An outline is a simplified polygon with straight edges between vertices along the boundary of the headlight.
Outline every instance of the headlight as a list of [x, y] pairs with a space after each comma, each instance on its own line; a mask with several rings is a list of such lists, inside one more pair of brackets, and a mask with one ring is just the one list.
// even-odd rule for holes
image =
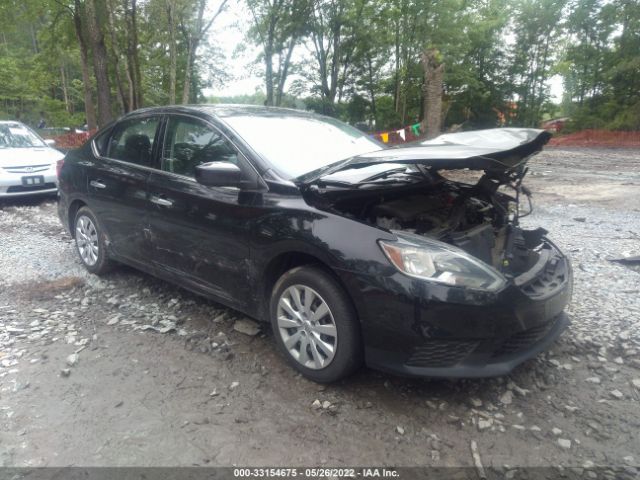
[[505, 283], [504, 277], [490, 266], [459, 249], [440, 242], [419, 236], [394, 231], [399, 240], [395, 242], [379, 241], [380, 246], [392, 264], [399, 270], [409, 276], [430, 281], [451, 285], [493, 291], [499, 290]]

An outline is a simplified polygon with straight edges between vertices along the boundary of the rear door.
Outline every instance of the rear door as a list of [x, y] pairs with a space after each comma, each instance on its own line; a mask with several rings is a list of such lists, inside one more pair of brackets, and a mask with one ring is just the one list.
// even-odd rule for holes
[[152, 236], [155, 266], [157, 271], [186, 283], [192, 288], [217, 297], [229, 305], [242, 308], [242, 299], [248, 299], [249, 239], [249, 220], [254, 210], [247, 199], [236, 187], [207, 187], [195, 182], [195, 167], [200, 164], [215, 161], [228, 161], [236, 163], [246, 161], [235, 147], [216, 127], [200, 119], [184, 115], [170, 115], [167, 119], [163, 145], [161, 151], [161, 171], [153, 172], [149, 178], [148, 189], [150, 197], [150, 207], [149, 220]]
[[158, 115], [133, 117], [124, 120], [115, 126], [104, 143], [96, 161], [87, 167], [87, 188], [90, 205], [108, 236], [110, 251], [130, 263], [147, 266], [151, 255], [148, 225], [147, 181], [152, 171], [157, 165], [157, 141], [162, 117]]

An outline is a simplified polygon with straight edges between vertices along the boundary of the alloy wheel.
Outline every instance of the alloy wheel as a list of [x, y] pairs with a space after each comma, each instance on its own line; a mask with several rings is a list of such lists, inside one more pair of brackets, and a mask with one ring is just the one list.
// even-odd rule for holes
[[88, 217], [83, 215], [78, 218], [76, 224], [76, 244], [80, 255], [84, 263], [89, 266], [95, 265], [98, 259], [99, 250], [98, 239], [98, 232], [92, 220]]
[[277, 312], [277, 323], [280, 335], [289, 354], [300, 364], [311, 369], [317, 370], [327, 367], [335, 356], [338, 340], [336, 324], [332, 313], [328, 305], [316, 291], [305, 285], [292, 285], [283, 291], [278, 301]]

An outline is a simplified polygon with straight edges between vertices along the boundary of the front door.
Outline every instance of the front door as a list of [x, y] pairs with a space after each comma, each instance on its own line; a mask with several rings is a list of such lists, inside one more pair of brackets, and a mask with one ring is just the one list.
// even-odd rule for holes
[[161, 116], [146, 116], [133, 118], [125, 121], [116, 126], [110, 135], [104, 151], [96, 160], [86, 167], [90, 205], [108, 237], [110, 251], [117, 256], [135, 264], [146, 265], [150, 255], [150, 243], [148, 235], [147, 211], [148, 207], [147, 192], [147, 181], [155, 163], [154, 145]]
[[248, 299], [249, 237], [249, 216], [253, 210], [251, 206], [244, 203], [239, 189], [231, 187], [207, 187], [195, 182], [195, 167], [200, 164], [215, 161], [241, 162], [241, 154], [214, 126], [195, 118], [177, 115], [168, 117], [161, 156], [161, 171], [152, 173], [148, 181], [150, 205], [149, 218], [156, 268], [169, 276], [179, 276], [181, 281], [204, 293], [212, 295], [227, 304], [242, 309], [243, 299]]

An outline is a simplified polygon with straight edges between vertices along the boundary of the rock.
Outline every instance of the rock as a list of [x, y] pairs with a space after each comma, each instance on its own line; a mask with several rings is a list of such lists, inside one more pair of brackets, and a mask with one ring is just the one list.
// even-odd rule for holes
[[322, 408], [322, 404], [319, 399], [315, 399], [313, 403], [312, 402], [312, 406], [314, 409], [318, 409]]
[[611, 396], [612, 396], [617, 399], [621, 399], [624, 397], [623, 393], [616, 389], [610, 392]]
[[79, 357], [77, 353], [72, 353], [74, 354], [71, 354], [67, 357], [66, 362], [68, 366], [74, 366], [77, 364]]
[[71, 370], [67, 368], [61, 370], [60, 375], [63, 377], [69, 377], [71, 373]]
[[536, 425], [534, 425], [530, 427], [530, 430], [534, 432], [541, 432], [542, 430], [541, 428]]
[[517, 385], [514, 385], [513, 387], [513, 391], [518, 395], [523, 397], [530, 393], [530, 390], [522, 388]]
[[559, 438], [557, 441], [558, 444], [561, 448], [566, 449], [570, 449], [571, 447], [571, 442], [569, 439], [565, 439]]
[[234, 390], [239, 386], [239, 382], [235, 381], [231, 383], [229, 387], [230, 390]]
[[481, 431], [485, 430], [489, 428], [493, 425], [493, 421], [490, 419], [486, 420], [484, 419], [480, 419], [478, 422], [477, 427], [478, 425], [478, 430]]
[[586, 217], [577, 217], [573, 218], [574, 221], [582, 223], [586, 222]]
[[628, 456], [623, 457], [624, 462], [628, 465], [633, 466], [635, 462], [634, 461], [634, 457], [630, 455]]
[[478, 408], [482, 407], [483, 403], [482, 400], [476, 397], [471, 397], [469, 400], [470, 403], [473, 407]]
[[585, 379], [585, 381], [591, 383], [596, 384], [600, 384], [601, 382], [600, 378], [598, 377], [589, 377]]
[[401, 426], [398, 425], [396, 428], [396, 432], [401, 435], [404, 435], [405, 433], [405, 429]]
[[617, 357], [614, 359], [614, 363], [621, 365], [625, 364], [624, 363], [624, 361], [622, 357]]
[[552, 430], [553, 435], [558, 436], [562, 434], [562, 430], [556, 427], [555, 426]]
[[632, 384], [635, 388], [640, 390], [640, 379], [632, 379], [631, 382]]
[[119, 316], [115, 316], [108, 320], [107, 325], [111, 326], [117, 324], [120, 320]]
[[219, 394], [215, 388], [209, 395], [210, 397], [214, 397], [219, 395]]
[[513, 395], [511, 391], [507, 391], [500, 397], [499, 401], [504, 405], [509, 405], [512, 403], [513, 399]]
[[249, 336], [255, 336], [260, 333], [260, 327], [257, 323], [252, 320], [245, 318], [236, 320], [233, 326], [233, 329], [238, 332], [242, 333]]
[[331, 402], [330, 402], [326, 400], [322, 402], [322, 408], [326, 410], [327, 409], [331, 407]]

